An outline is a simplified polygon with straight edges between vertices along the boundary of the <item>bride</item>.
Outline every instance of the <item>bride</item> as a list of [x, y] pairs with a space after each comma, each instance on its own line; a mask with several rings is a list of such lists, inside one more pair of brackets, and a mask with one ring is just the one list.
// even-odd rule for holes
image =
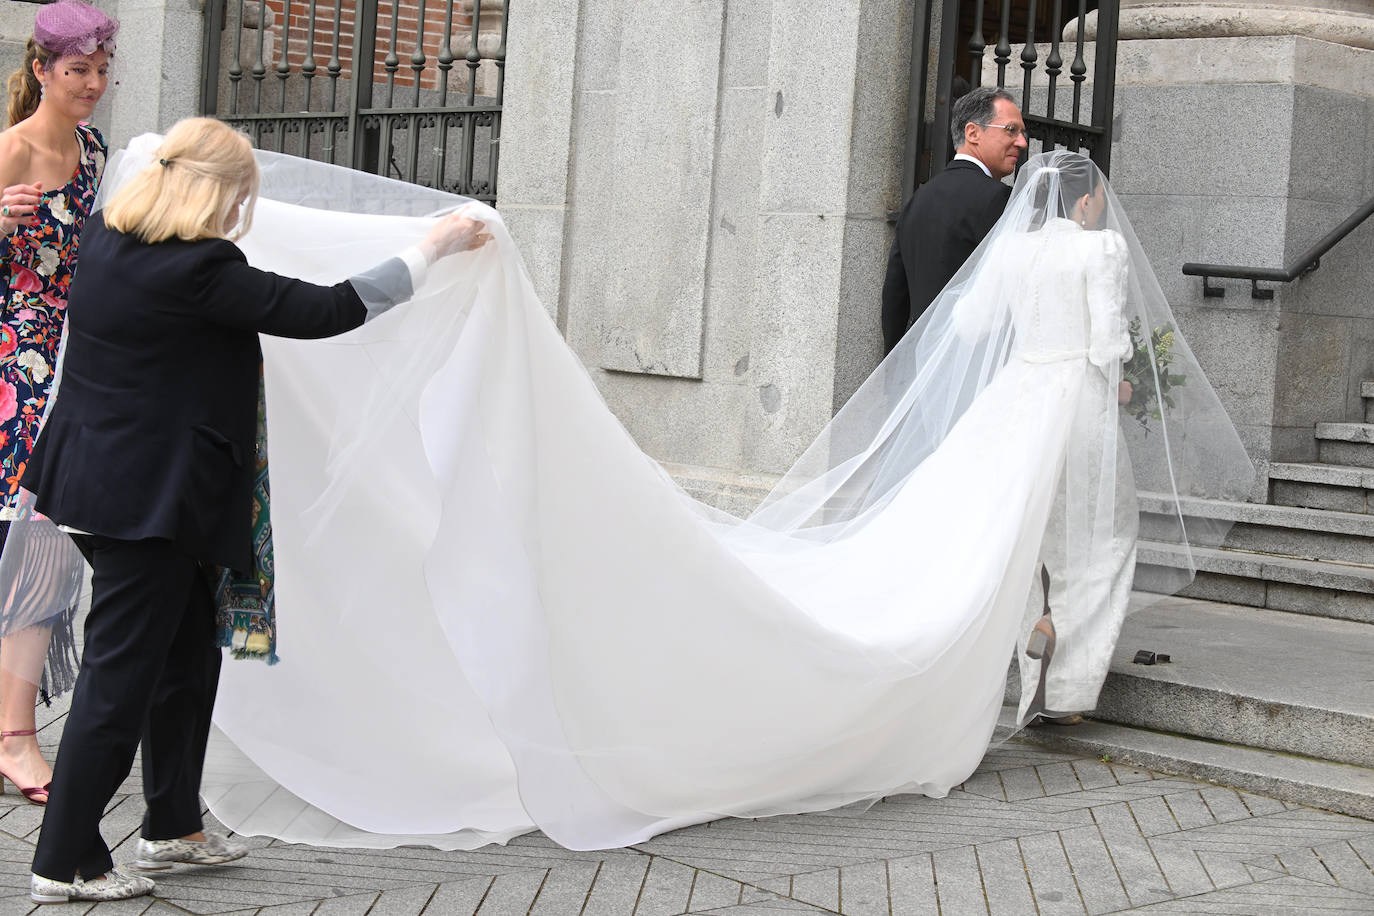
[[[437, 264], [408, 309], [392, 311], [339, 339], [309, 342], [264, 338], [280, 664], [224, 666], [203, 793], [213, 813], [235, 831], [327, 845], [470, 847], [539, 829], [568, 848], [611, 848], [706, 819], [818, 810], [904, 791], [941, 795], [971, 775], [999, 727], [1092, 708], [1124, 613], [1134, 564], [1137, 486], [1163, 494], [1169, 506], [1150, 531], [1183, 554], [1224, 534], [1182, 513], [1187, 497], [1245, 497], [1253, 472], [1231, 424], [1189, 350], [1118, 202], [1090, 161], [1070, 152], [1036, 155], [1022, 170], [1004, 217], [919, 322], [747, 520], [735, 519], [696, 503], [632, 443], [549, 320], [495, 211], [483, 214], [496, 242], [454, 264]], [[421, 237], [432, 222], [420, 217], [456, 202], [438, 192], [263, 153], [263, 198], [242, 248], [257, 267], [328, 283]], [[1007, 661], [1021, 661], [1022, 701], [1004, 711]]]

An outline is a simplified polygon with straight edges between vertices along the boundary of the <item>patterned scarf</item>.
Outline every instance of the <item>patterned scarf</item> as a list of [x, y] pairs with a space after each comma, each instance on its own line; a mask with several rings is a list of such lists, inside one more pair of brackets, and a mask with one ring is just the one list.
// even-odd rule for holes
[[254, 552], [254, 570], [246, 575], [224, 567], [212, 567], [212, 583], [217, 616], [217, 645], [230, 648], [233, 658], [265, 660], [269, 664], [277, 664], [274, 594], [274, 563], [269, 505], [270, 501], [264, 379], [260, 365], [258, 398], [256, 464], [253, 494], [252, 533]]

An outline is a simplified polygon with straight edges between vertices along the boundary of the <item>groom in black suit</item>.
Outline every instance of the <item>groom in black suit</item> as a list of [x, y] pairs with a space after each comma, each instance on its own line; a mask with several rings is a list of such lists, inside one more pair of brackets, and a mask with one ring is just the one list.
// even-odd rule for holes
[[900, 210], [882, 294], [882, 326], [886, 354], [891, 351], [949, 281], [1000, 218], [1012, 190], [1000, 180], [1012, 173], [1027, 144], [1024, 121], [1011, 95], [1000, 89], [977, 87], [959, 98], [953, 106], [950, 129], [957, 153], [948, 165], [918, 189]]

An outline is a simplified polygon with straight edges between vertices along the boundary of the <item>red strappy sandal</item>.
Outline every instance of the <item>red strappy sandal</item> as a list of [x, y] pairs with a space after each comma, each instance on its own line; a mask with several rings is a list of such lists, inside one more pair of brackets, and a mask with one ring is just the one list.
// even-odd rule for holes
[[[24, 797], [32, 804], [43, 806], [47, 804], [51, 786], [50, 782], [41, 787], [32, 787], [26, 788], [21, 786], [4, 771], [0, 770], [0, 790], [3, 790], [3, 780], [7, 779], [16, 786]], [[0, 739], [11, 737], [19, 737], [36, 735], [36, 729], [25, 729], [27, 730], [0, 731]]]

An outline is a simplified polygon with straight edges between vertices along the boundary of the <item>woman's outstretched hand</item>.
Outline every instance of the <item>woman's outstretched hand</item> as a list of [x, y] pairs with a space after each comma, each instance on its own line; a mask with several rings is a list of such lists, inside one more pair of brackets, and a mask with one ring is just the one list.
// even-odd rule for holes
[[1132, 384], [1128, 381], [1123, 380], [1119, 383], [1118, 390], [1118, 403], [1123, 406], [1129, 404], [1132, 399], [1134, 390]]
[[451, 254], [480, 248], [492, 239], [484, 222], [466, 215], [470, 208], [465, 207], [441, 219], [433, 226], [421, 244], [421, 248], [430, 262]]
[[6, 187], [0, 194], [0, 234], [12, 234], [21, 226], [30, 225], [41, 198], [42, 190], [41, 182], [33, 185], [22, 184]]

